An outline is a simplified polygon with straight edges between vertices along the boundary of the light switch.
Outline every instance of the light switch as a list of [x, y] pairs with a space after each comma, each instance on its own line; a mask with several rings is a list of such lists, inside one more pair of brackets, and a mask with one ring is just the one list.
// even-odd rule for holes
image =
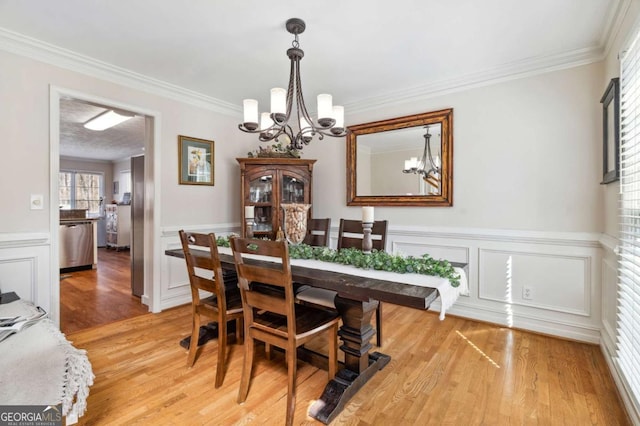
[[39, 210], [43, 209], [44, 200], [42, 194], [32, 194], [31, 197], [30, 206], [31, 210]]

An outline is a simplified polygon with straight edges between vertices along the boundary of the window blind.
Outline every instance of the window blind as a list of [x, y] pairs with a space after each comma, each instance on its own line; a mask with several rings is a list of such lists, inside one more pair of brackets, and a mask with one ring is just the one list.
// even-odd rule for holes
[[618, 275], [618, 305], [616, 361], [618, 369], [637, 411], [640, 411], [640, 236], [640, 39], [640, 33], [636, 33], [634, 40], [621, 59], [620, 116], [620, 174], [619, 231], [620, 243]]

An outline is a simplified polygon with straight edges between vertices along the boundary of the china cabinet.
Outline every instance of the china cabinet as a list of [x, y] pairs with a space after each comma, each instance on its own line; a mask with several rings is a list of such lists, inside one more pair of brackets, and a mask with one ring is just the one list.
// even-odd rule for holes
[[[280, 204], [296, 203], [301, 204], [312, 204], [312, 176], [313, 166], [316, 160], [308, 159], [282, 158], [237, 158], [241, 173], [241, 209], [243, 229], [242, 234], [246, 237], [246, 227], [243, 225], [247, 222], [249, 211], [253, 210], [254, 217], [253, 234], [254, 238], [264, 238], [274, 239], [279, 228], [284, 231], [284, 212]], [[307, 212], [310, 219], [313, 206]]]

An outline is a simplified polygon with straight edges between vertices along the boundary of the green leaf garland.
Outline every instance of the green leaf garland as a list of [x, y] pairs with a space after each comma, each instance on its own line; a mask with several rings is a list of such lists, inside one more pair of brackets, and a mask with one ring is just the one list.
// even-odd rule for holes
[[[458, 287], [460, 283], [460, 277], [449, 262], [445, 260], [437, 260], [426, 254], [419, 257], [392, 254], [374, 249], [369, 255], [355, 248], [349, 248], [337, 250], [326, 247], [317, 247], [304, 244], [297, 245], [289, 245], [289, 254], [291, 259], [309, 259], [348, 265], [363, 269], [371, 269], [399, 273], [412, 273], [436, 276], [448, 279], [453, 287]], [[230, 247], [228, 237], [217, 237], [217, 246]]]

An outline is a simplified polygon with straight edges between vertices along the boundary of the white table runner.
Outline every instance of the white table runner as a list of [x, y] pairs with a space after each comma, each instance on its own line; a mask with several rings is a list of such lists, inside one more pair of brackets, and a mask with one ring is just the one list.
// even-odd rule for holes
[[[290, 259], [290, 264], [314, 269], [325, 270], [381, 280], [434, 288], [438, 291], [441, 301], [440, 319], [444, 320], [446, 311], [450, 308], [461, 294], [468, 295], [468, 281], [465, 270], [461, 268], [454, 268], [455, 272], [460, 275], [460, 285], [457, 287], [453, 287], [448, 279], [435, 276], [411, 273], [404, 274], [378, 270], [357, 268], [353, 266], [315, 260], [299, 259]], [[223, 247], [218, 247], [219, 253], [232, 255], [231, 248]], [[250, 257], [262, 260], [272, 260], [271, 258], [260, 256], [250, 255]]]

